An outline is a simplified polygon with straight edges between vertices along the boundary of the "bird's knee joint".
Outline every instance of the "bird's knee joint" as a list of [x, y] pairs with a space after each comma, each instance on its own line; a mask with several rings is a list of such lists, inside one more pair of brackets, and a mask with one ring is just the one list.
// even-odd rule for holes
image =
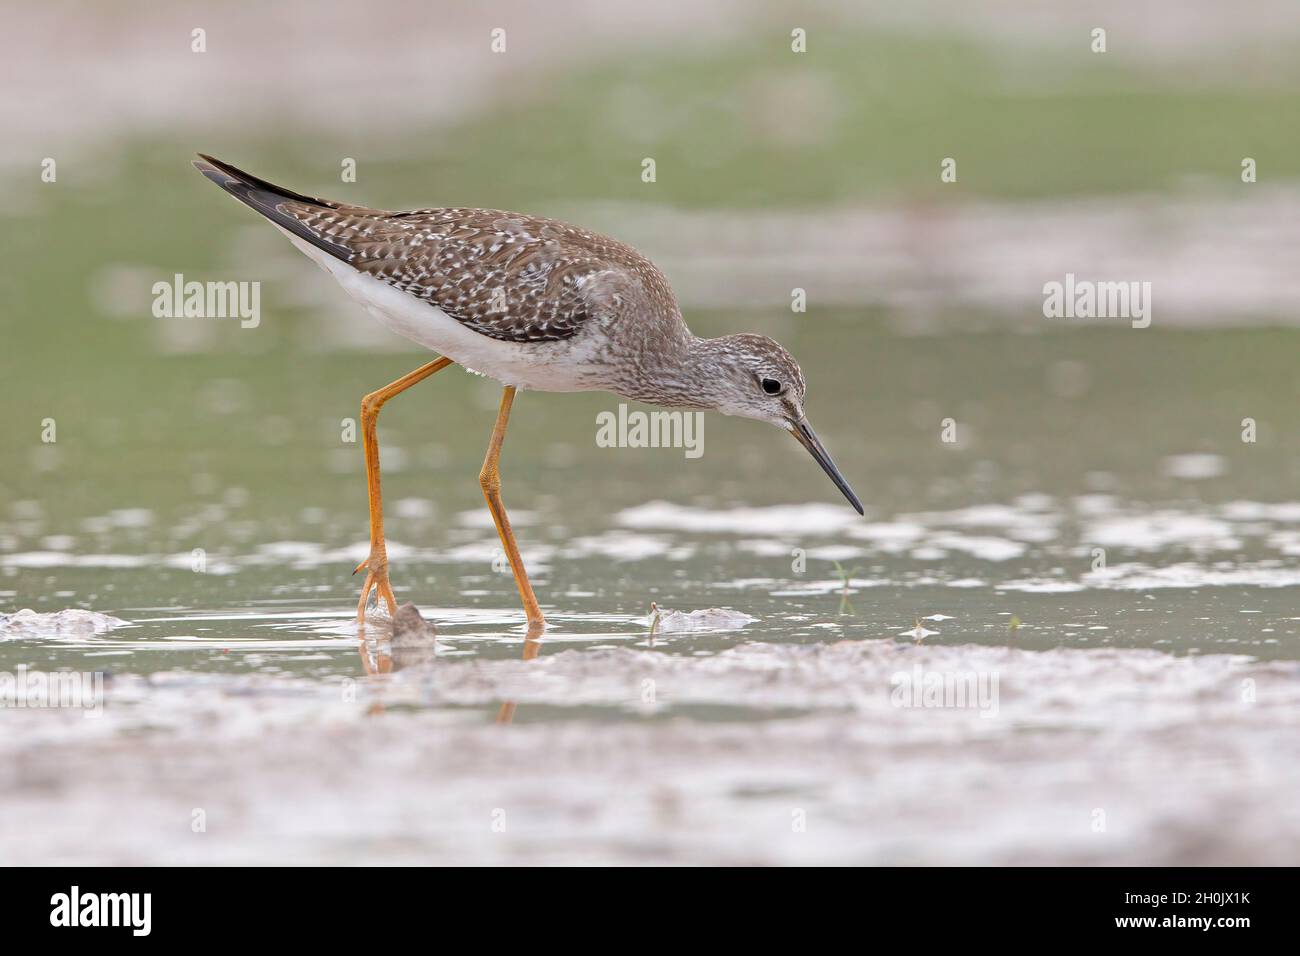
[[480, 484], [485, 494], [491, 494], [499, 492], [501, 485], [500, 476], [496, 471], [485, 471], [480, 472], [479, 478]]

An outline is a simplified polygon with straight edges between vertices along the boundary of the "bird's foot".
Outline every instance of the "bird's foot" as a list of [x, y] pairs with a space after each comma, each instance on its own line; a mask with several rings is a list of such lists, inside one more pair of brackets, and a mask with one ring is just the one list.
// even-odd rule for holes
[[388, 572], [388, 562], [385, 548], [381, 545], [373, 546], [367, 559], [360, 564], [353, 573], [358, 573], [364, 569], [367, 573], [358, 604], [357, 613], [358, 623], [364, 623], [365, 612], [372, 592], [386, 604], [390, 617], [396, 617], [397, 604], [392, 590]]

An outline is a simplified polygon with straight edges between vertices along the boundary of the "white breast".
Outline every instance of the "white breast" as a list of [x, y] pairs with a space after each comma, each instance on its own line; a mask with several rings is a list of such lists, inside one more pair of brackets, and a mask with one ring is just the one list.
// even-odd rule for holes
[[332, 275], [349, 295], [389, 329], [468, 368], [509, 385], [543, 391], [582, 391], [602, 388], [595, 381], [598, 370], [590, 364], [590, 345], [584, 342], [517, 343], [493, 339], [464, 326], [427, 301], [416, 298], [372, 276], [367, 275], [278, 226], [298, 249]]

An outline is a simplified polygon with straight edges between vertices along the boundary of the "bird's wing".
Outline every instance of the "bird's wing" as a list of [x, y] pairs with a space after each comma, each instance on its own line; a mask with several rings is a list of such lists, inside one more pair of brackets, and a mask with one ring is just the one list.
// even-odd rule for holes
[[619, 295], [619, 268], [591, 240], [593, 234], [553, 221], [493, 210], [448, 208], [389, 213], [312, 206], [290, 200], [279, 207], [323, 240], [348, 250], [347, 262], [359, 271], [431, 304], [465, 326], [490, 338], [515, 342], [555, 341], [570, 338]]
[[573, 337], [592, 319], [622, 307], [630, 297], [655, 295], [659, 301], [675, 302], [666, 280], [648, 260], [622, 242], [554, 220], [495, 210], [458, 208], [424, 209], [396, 213], [310, 197], [273, 184], [202, 153], [195, 166], [213, 182], [290, 233], [365, 273], [432, 305], [470, 329], [497, 340], [517, 342], [557, 341]]

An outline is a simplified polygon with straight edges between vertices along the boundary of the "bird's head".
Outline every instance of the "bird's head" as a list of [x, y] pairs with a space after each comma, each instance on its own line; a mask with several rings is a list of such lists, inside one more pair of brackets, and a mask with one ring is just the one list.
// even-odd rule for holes
[[717, 409], [723, 413], [768, 422], [787, 431], [808, 450], [860, 515], [863, 507], [810, 426], [804, 408], [806, 383], [799, 365], [786, 349], [767, 336], [748, 333], [708, 340], [715, 359], [711, 364], [718, 376], [712, 387]]

